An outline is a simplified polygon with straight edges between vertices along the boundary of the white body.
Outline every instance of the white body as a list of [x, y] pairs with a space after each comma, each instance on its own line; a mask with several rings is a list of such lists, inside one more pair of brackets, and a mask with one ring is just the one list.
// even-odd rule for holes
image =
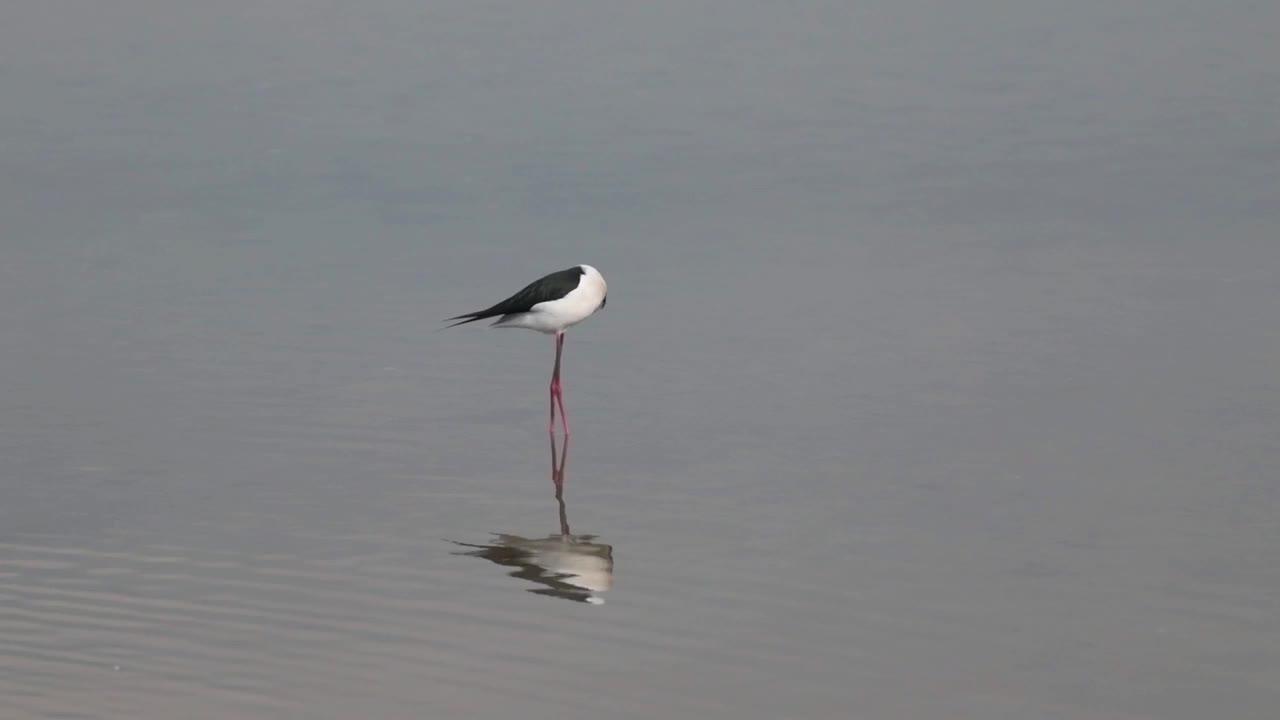
[[607, 285], [599, 270], [589, 265], [581, 265], [584, 274], [580, 276], [578, 287], [560, 299], [538, 303], [528, 312], [509, 315], [494, 323], [492, 327], [507, 328], [523, 328], [549, 334], [558, 333], [581, 322], [595, 313], [601, 306], [607, 296]]

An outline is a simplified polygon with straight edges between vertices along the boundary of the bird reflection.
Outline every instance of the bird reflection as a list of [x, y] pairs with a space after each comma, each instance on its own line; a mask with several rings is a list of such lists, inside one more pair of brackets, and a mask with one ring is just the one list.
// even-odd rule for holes
[[604, 604], [601, 594], [609, 590], [613, 583], [612, 546], [595, 542], [595, 535], [573, 535], [569, 526], [564, 495], [564, 484], [569, 442], [569, 435], [565, 435], [558, 453], [555, 434], [550, 433], [552, 479], [559, 508], [560, 532], [543, 538], [528, 538], [507, 534], [495, 534], [495, 543], [488, 545], [454, 542], [458, 545], [474, 549], [456, 554], [480, 557], [502, 566], [514, 568], [508, 575], [535, 583], [541, 586], [527, 590], [532, 593], [594, 604]]

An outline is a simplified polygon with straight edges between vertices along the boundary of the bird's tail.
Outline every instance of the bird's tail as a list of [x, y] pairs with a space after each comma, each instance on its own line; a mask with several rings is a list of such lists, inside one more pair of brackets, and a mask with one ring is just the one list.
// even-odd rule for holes
[[[469, 313], [447, 319], [444, 321], [453, 323], [445, 327], [449, 328], [477, 321], [483, 318], [483, 313]], [[453, 321], [460, 321], [458, 322], [451, 322]]]

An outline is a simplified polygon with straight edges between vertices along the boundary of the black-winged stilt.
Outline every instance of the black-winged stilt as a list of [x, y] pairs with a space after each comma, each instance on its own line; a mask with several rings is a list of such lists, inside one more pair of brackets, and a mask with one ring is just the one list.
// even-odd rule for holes
[[549, 274], [531, 283], [510, 297], [486, 309], [449, 318], [461, 321], [447, 327], [453, 327], [483, 319], [499, 317], [491, 326], [502, 328], [523, 328], [554, 335], [556, 351], [550, 386], [550, 414], [549, 431], [554, 432], [555, 410], [558, 401], [565, 435], [571, 433], [564, 406], [560, 376], [560, 365], [565, 331], [591, 316], [607, 303], [607, 284], [597, 268], [585, 264]]

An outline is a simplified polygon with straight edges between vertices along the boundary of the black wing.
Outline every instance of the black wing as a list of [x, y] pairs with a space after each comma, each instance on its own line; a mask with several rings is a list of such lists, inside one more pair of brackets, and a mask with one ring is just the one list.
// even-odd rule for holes
[[486, 309], [450, 318], [446, 321], [460, 320], [447, 327], [452, 327], [492, 317], [518, 313], [529, 312], [533, 306], [543, 302], [561, 299], [578, 287], [581, 277], [585, 272], [580, 265], [568, 269], [551, 273], [531, 283], [512, 296]]

